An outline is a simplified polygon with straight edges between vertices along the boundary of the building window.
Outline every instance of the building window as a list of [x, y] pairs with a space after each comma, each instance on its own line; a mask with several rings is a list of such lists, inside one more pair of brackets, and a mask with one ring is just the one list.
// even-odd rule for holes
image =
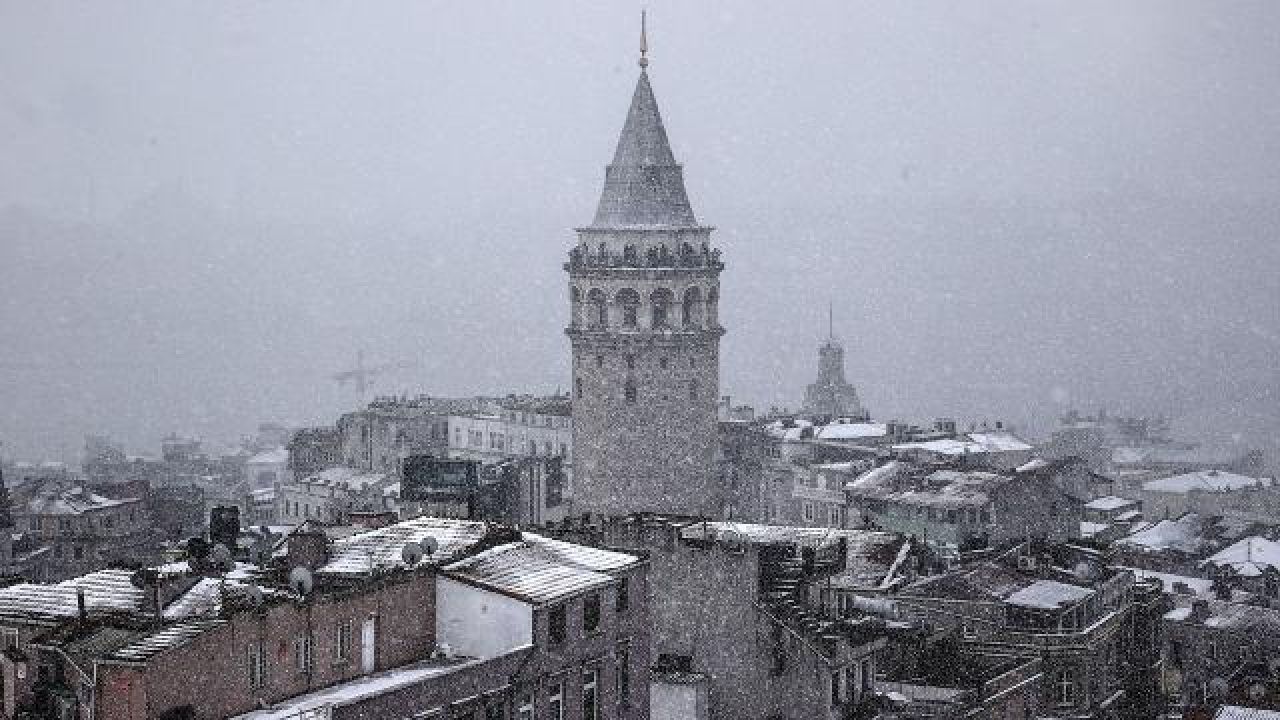
[[1055, 675], [1054, 687], [1057, 704], [1066, 706], [1074, 704], [1074, 693], [1075, 687], [1071, 672], [1068, 670], [1060, 670]]
[[841, 685], [842, 673], [838, 671], [832, 673], [830, 677], [831, 705], [838, 705], [842, 702]]
[[697, 380], [689, 380], [689, 400], [696, 400], [698, 397], [698, 385]]
[[659, 361], [659, 365], [661, 369], [667, 369], [669, 366], [669, 359], [665, 357], [661, 357]]
[[584, 632], [593, 632], [599, 629], [601, 617], [601, 599], [599, 593], [593, 593], [586, 596], [583, 603], [583, 622]]
[[350, 657], [352, 642], [352, 622], [347, 619], [338, 623], [337, 627], [335, 647], [336, 657], [342, 661]]
[[625, 363], [628, 370], [635, 370], [635, 359], [634, 355], [629, 354], [625, 356]]
[[565, 641], [566, 633], [566, 609], [564, 605], [560, 605], [550, 609], [549, 620], [549, 636], [550, 644], [555, 645], [561, 644]]
[[604, 363], [604, 359], [603, 355], [595, 355], [595, 362], [598, 367], [603, 367]]
[[615, 602], [615, 613], [621, 613], [626, 612], [629, 608], [629, 583], [628, 578], [621, 578], [616, 591]]
[[4, 627], [0, 629], [0, 650], [12, 648], [17, 648], [18, 644], [18, 632], [17, 628]]
[[294, 638], [294, 647], [295, 665], [298, 671], [302, 673], [310, 673], [312, 666], [311, 648], [312, 648], [311, 640], [309, 635]]
[[580, 377], [575, 380], [575, 384], [576, 396], [581, 399], [583, 392], [583, 385], [582, 380]]
[[864, 693], [871, 692], [874, 687], [874, 677], [873, 660], [869, 658], [860, 661], [861, 688]]
[[564, 686], [564, 682], [557, 682], [551, 689], [548, 700], [549, 720], [563, 720], [564, 716], [563, 708]]
[[803, 503], [803, 517], [805, 522], [813, 522], [814, 518], [814, 506], [812, 502], [807, 501]]
[[630, 380], [625, 384], [624, 391], [624, 397], [626, 402], [630, 404], [636, 403], [638, 395], [635, 385]]
[[582, 720], [599, 720], [597, 691], [598, 671], [593, 669], [583, 671], [582, 706]]
[[264, 646], [262, 641], [248, 643], [247, 653], [249, 685], [251, 689], [258, 689], [263, 687], [265, 683], [265, 655]]
[[622, 705], [629, 705], [630, 695], [630, 679], [629, 674], [630, 660], [628, 643], [623, 642], [618, 644], [615, 673], [615, 695], [618, 703]]
[[617, 294], [616, 301], [621, 308], [622, 318], [622, 324], [625, 329], [636, 329], [638, 326], [638, 310], [640, 302], [640, 297], [635, 291], [628, 289], [624, 289]]
[[668, 327], [669, 309], [672, 303], [672, 295], [670, 291], [663, 288], [653, 291], [650, 296], [651, 306], [652, 327], [655, 329], [662, 329]]

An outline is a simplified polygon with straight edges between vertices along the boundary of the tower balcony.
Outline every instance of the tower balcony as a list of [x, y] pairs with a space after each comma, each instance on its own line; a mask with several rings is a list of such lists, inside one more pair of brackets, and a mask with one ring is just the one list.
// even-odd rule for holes
[[605, 251], [591, 251], [576, 245], [569, 253], [569, 258], [564, 268], [570, 271], [582, 269], [666, 269], [691, 268], [708, 269], [719, 271], [724, 269], [720, 249], [706, 249], [699, 251], [672, 253], [668, 252], [626, 253], [612, 253]]

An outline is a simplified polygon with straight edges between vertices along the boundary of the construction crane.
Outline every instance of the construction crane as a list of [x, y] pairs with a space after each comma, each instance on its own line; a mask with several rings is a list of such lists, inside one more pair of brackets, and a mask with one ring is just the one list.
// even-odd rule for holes
[[372, 387], [374, 379], [378, 376], [396, 370], [403, 369], [411, 365], [407, 363], [388, 363], [370, 366], [365, 365], [363, 351], [358, 351], [354, 368], [333, 374], [332, 378], [341, 386], [353, 385], [362, 404], [365, 400], [367, 391]]

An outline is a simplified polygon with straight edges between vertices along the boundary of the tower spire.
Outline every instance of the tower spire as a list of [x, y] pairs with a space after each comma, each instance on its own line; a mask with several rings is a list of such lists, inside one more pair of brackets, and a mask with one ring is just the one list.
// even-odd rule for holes
[[828, 341], [831, 342], [834, 340], [833, 323], [833, 301], [829, 300], [828, 317], [829, 323]]
[[646, 10], [642, 9], [641, 24], [640, 47], [640, 57], [638, 63], [640, 68], [644, 70], [648, 64], [647, 54], [648, 48], [647, 40], [646, 17]]

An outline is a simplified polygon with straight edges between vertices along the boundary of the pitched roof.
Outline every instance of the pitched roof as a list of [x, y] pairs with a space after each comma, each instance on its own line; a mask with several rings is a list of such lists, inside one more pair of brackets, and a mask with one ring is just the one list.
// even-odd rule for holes
[[1232, 491], [1261, 486], [1274, 486], [1274, 481], [1267, 479], [1250, 477], [1216, 470], [1202, 470], [1147, 482], [1143, 484], [1143, 490], [1184, 494], [1195, 490], [1206, 491]]
[[449, 574], [533, 603], [548, 603], [587, 590], [605, 586], [615, 581], [609, 571], [622, 569], [640, 562], [636, 556], [577, 545], [527, 533], [519, 541], [500, 545], [446, 567]]
[[675, 161], [647, 74], [643, 70], [638, 80], [628, 114], [618, 142], [613, 161], [606, 170], [606, 180], [592, 227], [665, 226], [693, 227], [697, 225], [685, 188], [681, 168]]
[[486, 532], [486, 524], [481, 522], [428, 517], [421, 517], [358, 534], [334, 542], [329, 562], [317, 570], [321, 573], [366, 573], [373, 567], [403, 567], [402, 550], [410, 542], [418, 543], [432, 537], [438, 546], [431, 559], [435, 562], [447, 562], [469, 549], [483, 538]]
[[1220, 706], [1213, 720], [1280, 720], [1280, 711], [1269, 710], [1228, 705]]
[[1280, 543], [1258, 536], [1252, 536], [1243, 539], [1216, 553], [1201, 563], [1232, 567], [1239, 575], [1259, 577], [1267, 567], [1280, 570]]

